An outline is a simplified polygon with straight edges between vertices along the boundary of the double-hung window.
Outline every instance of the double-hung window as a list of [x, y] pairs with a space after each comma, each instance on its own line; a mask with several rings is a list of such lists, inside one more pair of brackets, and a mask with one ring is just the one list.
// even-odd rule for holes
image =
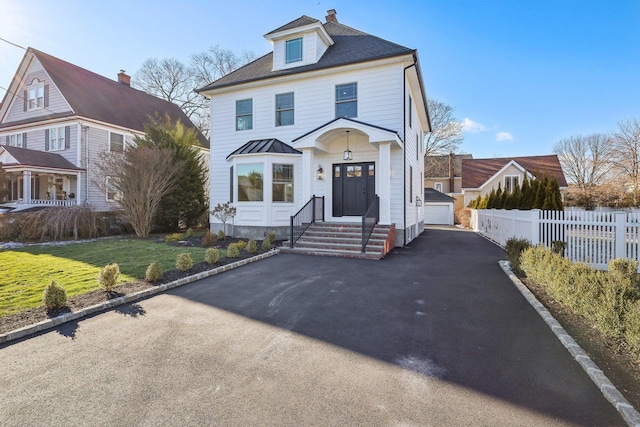
[[253, 116], [252, 109], [252, 99], [247, 99], [243, 100], [236, 100], [236, 131], [247, 130], [252, 129]]
[[303, 38], [302, 37], [290, 40], [285, 42], [286, 52], [286, 59], [285, 57], [286, 64], [302, 61], [303, 57]]
[[504, 179], [504, 188], [507, 193], [512, 193], [515, 189], [515, 188], [519, 186], [519, 178], [516, 174], [512, 176], [505, 176]]
[[28, 89], [28, 110], [33, 110], [39, 108], [44, 108], [44, 84], [38, 84], [40, 85], [33, 86]]
[[56, 151], [65, 149], [65, 127], [56, 127], [48, 129], [48, 151]]
[[110, 133], [110, 143], [109, 150], [112, 152], [123, 152], [125, 147], [124, 139], [124, 135], [115, 133]]
[[273, 202], [286, 202], [293, 203], [293, 164], [273, 164], [273, 173], [272, 184]]
[[20, 134], [15, 134], [7, 136], [7, 145], [11, 146], [16, 147], [24, 148], [24, 138], [26, 134], [22, 133], [18, 133]]
[[339, 85], [336, 86], [336, 118], [343, 117], [357, 117], [357, 82]]
[[293, 91], [289, 93], [281, 94], [276, 95], [275, 124], [277, 126], [294, 125], [294, 96]]
[[114, 184], [113, 179], [112, 177], [107, 177], [106, 180], [106, 200], [109, 201], [118, 201], [122, 199], [122, 194], [117, 188]]

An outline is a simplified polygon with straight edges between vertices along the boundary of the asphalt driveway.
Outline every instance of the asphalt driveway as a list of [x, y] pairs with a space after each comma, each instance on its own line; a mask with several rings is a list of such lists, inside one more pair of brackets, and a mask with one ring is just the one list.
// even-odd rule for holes
[[382, 262], [283, 254], [73, 323], [22, 341], [0, 346], [0, 425], [492, 425], [625, 425], [621, 418], [498, 267], [497, 261], [504, 258], [503, 251], [470, 231], [429, 229], [408, 247], [392, 252]]

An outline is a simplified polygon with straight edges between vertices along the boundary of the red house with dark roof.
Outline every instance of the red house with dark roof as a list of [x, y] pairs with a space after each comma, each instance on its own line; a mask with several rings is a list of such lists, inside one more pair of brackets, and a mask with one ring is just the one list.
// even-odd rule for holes
[[[32, 48], [28, 48], [0, 105], [0, 161], [7, 172], [8, 181], [4, 184], [9, 191], [3, 205], [19, 209], [35, 206], [89, 204], [97, 210], [111, 210], [114, 193], [109, 191], [107, 183], [99, 184], [104, 178], [98, 176], [96, 165], [99, 153], [107, 151], [122, 151], [135, 137], [144, 135], [144, 127], [154, 115], [168, 116], [174, 121], [180, 120], [186, 127], [195, 127], [177, 105], [130, 87], [130, 77], [121, 70], [117, 82]], [[204, 153], [208, 154], [208, 140], [198, 131], [198, 137]]]

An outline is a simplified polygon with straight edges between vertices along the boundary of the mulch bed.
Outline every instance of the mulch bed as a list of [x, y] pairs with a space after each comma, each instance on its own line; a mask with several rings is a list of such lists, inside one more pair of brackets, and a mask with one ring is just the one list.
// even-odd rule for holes
[[[163, 272], [162, 278], [159, 282], [149, 283], [143, 280], [121, 284], [115, 287], [113, 292], [108, 292], [101, 289], [78, 295], [68, 299], [66, 307], [60, 309], [48, 310], [43, 306], [26, 310], [21, 312], [0, 317], [0, 334], [5, 333], [69, 312], [75, 311], [116, 298], [166, 283], [232, 263], [261, 254], [261, 242], [259, 242], [257, 254], [251, 254], [241, 250], [239, 258], [221, 258], [217, 263], [213, 265], [202, 262], [193, 265], [192, 269], [186, 272], [182, 272], [176, 269]], [[194, 236], [187, 246], [199, 246], [199, 238]], [[238, 240], [228, 238], [224, 243], [224, 247]], [[281, 246], [282, 242], [276, 242], [276, 247]], [[185, 244], [176, 243], [176, 245], [185, 246]]]
[[640, 410], [640, 361], [632, 356], [628, 351], [613, 340], [606, 338], [585, 319], [581, 316], [574, 314], [571, 310], [548, 295], [545, 289], [539, 285], [525, 278], [519, 276], [522, 281], [558, 321], [569, 334], [582, 348], [624, 396], [636, 409]]

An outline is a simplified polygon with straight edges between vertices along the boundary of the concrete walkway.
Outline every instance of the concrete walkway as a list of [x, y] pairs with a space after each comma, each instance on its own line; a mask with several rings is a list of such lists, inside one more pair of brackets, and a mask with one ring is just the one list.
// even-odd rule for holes
[[381, 261], [316, 257], [282, 254], [163, 294], [70, 324], [32, 338], [0, 346], [0, 425], [506, 425], [625, 425], [620, 417], [504, 274], [496, 262], [505, 257], [502, 250], [473, 233], [454, 229], [429, 229], [408, 247], [394, 252]]

